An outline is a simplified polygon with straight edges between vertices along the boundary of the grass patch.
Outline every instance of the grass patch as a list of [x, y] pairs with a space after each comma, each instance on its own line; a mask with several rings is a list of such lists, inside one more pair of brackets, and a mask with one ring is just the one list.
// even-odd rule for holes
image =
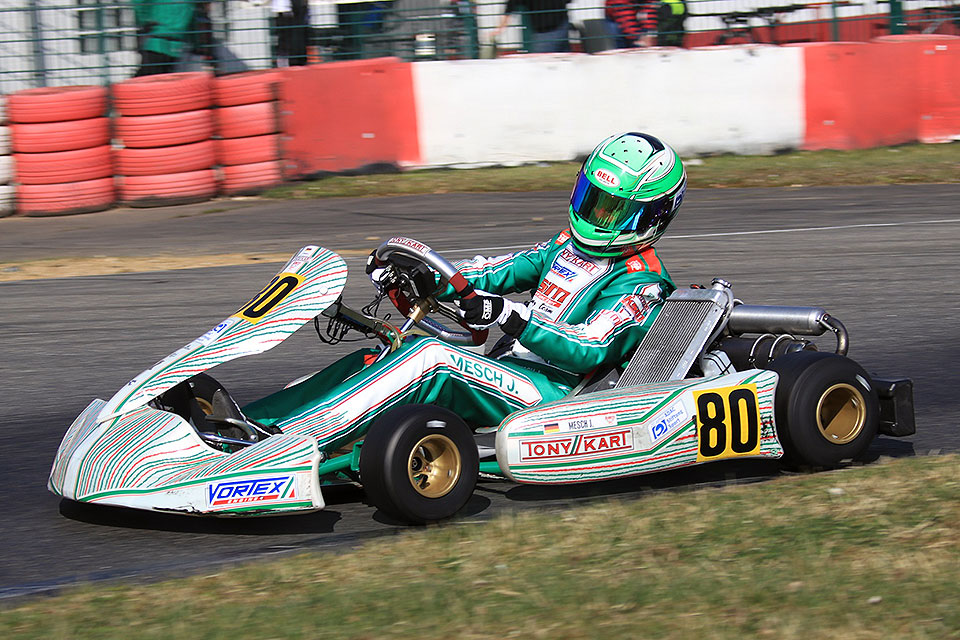
[[634, 501], [609, 501], [557, 512], [523, 512], [486, 523], [436, 527], [374, 542], [345, 555], [310, 554], [146, 586], [90, 587], [0, 612], [0, 637], [49, 638], [507, 638], [731, 638], [823, 639], [948, 638], [960, 635], [960, 456], [908, 459], [838, 472], [784, 477], [760, 484], [650, 495]]
[[[960, 142], [946, 144], [912, 145], [853, 151], [794, 152], [771, 156], [742, 156], [726, 155], [686, 160], [690, 187], [701, 188], [869, 185], [916, 183], [960, 183]], [[334, 197], [386, 196], [429, 193], [438, 194], [458, 192], [512, 192], [571, 189], [579, 163], [542, 163], [538, 165], [459, 170], [433, 169], [391, 174], [328, 177], [318, 180], [293, 183], [273, 189], [262, 195], [272, 198], [301, 199]]]

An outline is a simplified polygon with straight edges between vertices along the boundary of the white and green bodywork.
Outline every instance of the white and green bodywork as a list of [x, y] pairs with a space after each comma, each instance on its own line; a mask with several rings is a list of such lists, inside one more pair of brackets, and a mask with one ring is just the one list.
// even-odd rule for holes
[[[247, 304], [216, 327], [138, 375], [107, 401], [93, 400], [68, 429], [54, 460], [47, 486], [53, 493], [77, 501], [165, 512], [228, 516], [277, 515], [323, 509], [322, 485], [336, 478], [357, 478], [362, 442], [344, 455], [318, 448], [319, 431], [276, 434], [232, 453], [203, 440], [191, 423], [175, 413], [155, 408], [153, 400], [176, 385], [233, 358], [267, 351], [339, 300], [348, 272], [340, 256], [312, 245], [299, 251], [266, 287]], [[524, 483], [569, 483], [635, 475], [734, 457], [777, 458], [783, 454], [774, 423], [773, 402], [777, 373], [756, 369], [708, 378], [695, 378], [598, 392], [549, 402], [509, 414], [496, 429], [496, 462], [481, 462], [481, 469]]]
[[733, 457], [778, 458], [784, 454], [775, 429], [773, 404], [778, 374], [763, 370], [749, 370], [711, 378], [695, 378], [596, 392], [514, 413], [502, 423], [497, 433], [496, 450], [498, 463], [505, 476], [517, 482], [555, 484], [601, 480], [666, 470]]
[[192, 426], [178, 415], [146, 406], [149, 402], [178, 383], [234, 358], [264, 352], [283, 341], [338, 299], [347, 279], [347, 267], [340, 257], [324, 248], [309, 246], [300, 250], [256, 297], [217, 326], [137, 376], [118, 391], [110, 401], [94, 400], [68, 429], [55, 458], [47, 486], [54, 493], [73, 500], [160, 511], [230, 515], [272, 514], [321, 509], [324, 505], [319, 486], [318, 467], [321, 457], [314, 438], [301, 435], [276, 435], [235, 453], [217, 450], [203, 441]]

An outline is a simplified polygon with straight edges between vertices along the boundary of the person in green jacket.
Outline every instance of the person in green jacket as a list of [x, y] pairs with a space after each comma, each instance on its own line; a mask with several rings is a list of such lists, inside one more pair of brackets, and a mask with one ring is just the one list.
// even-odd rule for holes
[[176, 64], [186, 50], [193, 47], [193, 26], [198, 4], [195, 0], [133, 0], [134, 15], [138, 29], [138, 47], [141, 58], [140, 66], [135, 76], [141, 76], [174, 72]]
[[[494, 258], [478, 257], [453, 263], [478, 292], [474, 299], [457, 301], [464, 320], [478, 330], [499, 325], [507, 338], [486, 355], [430, 337], [411, 337], [387, 357], [373, 362], [374, 350], [361, 350], [349, 355], [307, 380], [242, 408], [247, 416], [290, 433], [315, 437], [323, 451], [362, 438], [376, 417], [401, 404], [428, 403], [449, 408], [474, 428], [495, 427], [512, 411], [563, 398], [592, 371], [626, 365], [659, 312], [663, 299], [676, 287], [652, 246], [661, 237], [681, 205], [686, 185], [685, 171], [677, 153], [651, 134], [629, 133], [609, 137], [590, 154], [578, 174], [568, 209], [569, 227], [529, 249]], [[382, 292], [391, 289], [393, 268], [370, 257], [367, 273]], [[516, 302], [502, 296], [511, 293], [530, 293], [527, 302]], [[447, 301], [454, 297], [450, 285], [436, 296]]]

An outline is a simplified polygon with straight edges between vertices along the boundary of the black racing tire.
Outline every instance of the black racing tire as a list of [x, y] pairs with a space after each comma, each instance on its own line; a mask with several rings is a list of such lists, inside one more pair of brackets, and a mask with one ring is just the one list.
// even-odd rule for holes
[[472, 496], [479, 473], [478, 451], [471, 431], [460, 417], [448, 410], [435, 406], [422, 404], [401, 406], [383, 415], [372, 424], [362, 444], [360, 459], [360, 477], [370, 503], [388, 516], [408, 523], [423, 524], [444, 520], [456, 514]]
[[780, 374], [774, 406], [778, 436], [785, 451], [784, 460], [787, 464], [815, 468], [835, 468], [845, 460], [854, 459], [861, 455], [877, 435], [879, 423], [879, 402], [877, 392], [868, 374], [858, 363], [844, 356], [813, 351], [800, 351], [782, 356], [774, 360], [768, 368]]

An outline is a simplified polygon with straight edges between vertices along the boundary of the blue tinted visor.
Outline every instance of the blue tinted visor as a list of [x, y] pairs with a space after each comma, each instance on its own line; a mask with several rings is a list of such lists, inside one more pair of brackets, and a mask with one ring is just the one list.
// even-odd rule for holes
[[632, 200], [614, 195], [593, 184], [581, 170], [578, 175], [571, 197], [570, 204], [574, 213], [583, 220], [597, 227], [608, 231], [635, 232], [642, 233], [659, 222], [659, 219], [670, 212], [669, 205], [671, 198], [666, 196], [650, 201]]

